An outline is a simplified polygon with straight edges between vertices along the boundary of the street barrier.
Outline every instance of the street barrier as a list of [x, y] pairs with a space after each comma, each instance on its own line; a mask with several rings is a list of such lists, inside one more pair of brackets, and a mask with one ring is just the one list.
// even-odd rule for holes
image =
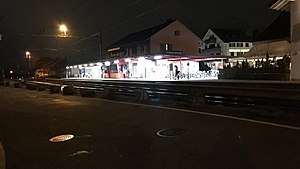
[[[43, 82], [31, 81], [30, 84], [42, 84], [46, 86], [61, 86], [61, 84], [72, 85], [75, 90], [80, 90], [80, 94], [84, 97], [98, 94], [107, 99], [115, 99], [121, 96], [131, 97], [138, 102], [146, 103], [152, 100], [169, 101], [175, 102], [191, 107], [199, 107], [205, 105], [217, 105], [245, 107], [275, 107], [281, 109], [300, 110], [300, 83], [294, 82], [277, 82], [255, 81], [192, 81], [153, 82], [147, 81], [140, 81], [100, 80], [85, 80], [63, 79], [47, 79]], [[74, 94], [74, 91], [70, 92]]]
[[76, 94], [76, 91], [73, 85], [63, 85], [62, 87], [61, 85], [61, 89], [63, 93], [63, 95], [72, 95]]

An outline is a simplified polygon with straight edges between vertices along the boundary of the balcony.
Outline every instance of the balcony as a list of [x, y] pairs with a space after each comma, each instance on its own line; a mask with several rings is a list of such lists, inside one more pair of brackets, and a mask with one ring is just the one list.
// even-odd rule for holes
[[221, 52], [221, 47], [215, 47], [213, 48], [203, 49], [201, 53], [204, 54], [217, 53], [221, 53], [222, 51]]
[[215, 38], [210, 38], [206, 40], [203, 42], [206, 44], [216, 43], [217, 39]]

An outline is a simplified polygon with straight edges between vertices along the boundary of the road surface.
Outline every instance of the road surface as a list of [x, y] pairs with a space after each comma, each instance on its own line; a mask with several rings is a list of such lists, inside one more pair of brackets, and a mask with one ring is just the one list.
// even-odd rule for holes
[[[79, 168], [90, 169], [177, 169], [268, 169], [300, 169], [300, 128], [291, 126], [219, 115], [215, 115], [207, 113], [167, 108], [104, 100], [97, 98], [83, 98], [76, 96], [65, 96], [58, 94], [0, 87], [0, 141], [5, 148], [7, 160], [6, 164], [8, 169], [22, 168], [35, 169]], [[156, 133], [163, 129], [174, 129], [184, 129], [182, 134], [177, 137], [160, 137]], [[64, 142], [53, 143], [48, 139], [63, 134], [73, 134], [74, 138]]]

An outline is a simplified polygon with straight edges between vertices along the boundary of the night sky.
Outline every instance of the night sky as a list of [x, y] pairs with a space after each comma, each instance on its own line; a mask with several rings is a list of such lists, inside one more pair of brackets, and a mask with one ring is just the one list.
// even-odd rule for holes
[[[7, 39], [11, 39], [5, 46], [10, 58], [15, 57], [22, 57], [22, 52], [27, 49], [29, 50], [43, 48], [53, 48], [58, 45], [62, 48], [68, 47], [72, 51], [69, 60], [75, 60], [79, 61], [94, 60], [98, 58], [97, 50], [99, 46], [96, 36], [92, 38], [70, 46], [74, 42], [79, 39], [65, 40], [53, 43], [53, 38], [49, 37], [29, 37], [30, 34], [38, 35], [42, 34], [51, 35], [57, 34], [57, 28], [60, 23], [64, 23], [69, 27], [71, 36], [85, 37], [99, 32], [100, 27], [103, 31], [103, 46], [105, 47], [130, 33], [165, 22], [168, 19], [179, 19], [194, 32], [202, 38], [203, 34], [211, 27], [218, 28], [249, 29], [263, 30], [278, 16], [278, 12], [273, 11], [268, 8], [269, 0], [169, 0], [110, 0], [108, 1], [98, 0], [0, 0], [0, 26], [0, 30], [6, 35]], [[43, 54], [48, 53], [45, 50]]]

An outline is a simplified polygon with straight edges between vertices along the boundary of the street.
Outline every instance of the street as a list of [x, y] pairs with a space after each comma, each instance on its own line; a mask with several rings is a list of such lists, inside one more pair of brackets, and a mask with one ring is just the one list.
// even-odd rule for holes
[[[300, 128], [296, 127], [239, 118], [233, 118], [226, 116], [217, 116], [207, 113], [180, 110], [169, 108], [162, 108], [154, 106], [105, 100], [98, 98], [84, 98], [76, 96], [64, 96], [60, 94], [50, 94], [45, 91], [40, 92], [21, 89], [8, 88], [0, 87], [0, 141], [5, 149], [6, 163], [6, 169], [17, 169], [21, 168], [36, 169], [78, 168], [107, 169], [226, 169], [281, 169], [285, 168], [292, 169], [300, 169]], [[163, 129], [184, 129], [176, 137], [176, 130], [171, 137], [161, 137], [156, 133]], [[49, 139], [63, 134], [71, 134], [75, 137], [65, 142], [50, 143]]]

